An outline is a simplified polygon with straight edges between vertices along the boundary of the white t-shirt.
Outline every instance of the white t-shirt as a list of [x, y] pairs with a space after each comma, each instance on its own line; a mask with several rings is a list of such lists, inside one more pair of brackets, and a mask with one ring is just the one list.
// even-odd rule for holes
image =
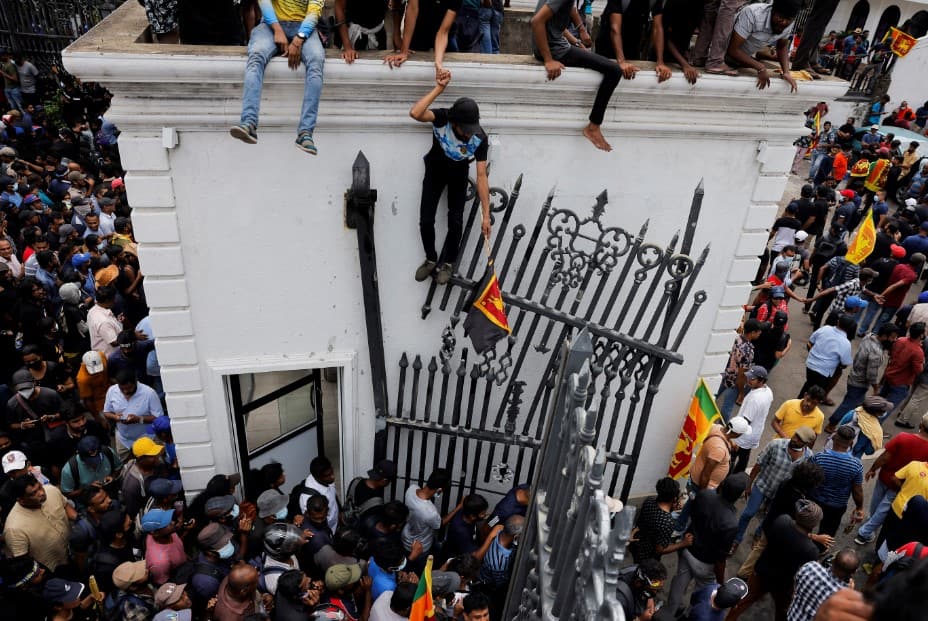
[[394, 591], [385, 591], [375, 600], [370, 612], [369, 621], [407, 621], [407, 618], [397, 614], [390, 608], [390, 602]]
[[417, 540], [422, 544], [424, 552], [428, 552], [432, 546], [434, 538], [434, 531], [441, 527], [441, 516], [432, 501], [419, 498], [416, 493], [419, 489], [416, 485], [412, 485], [407, 489], [404, 499], [405, 504], [409, 510], [409, 516], [401, 534], [402, 543], [407, 551], [411, 551], [413, 542]]
[[[304, 485], [315, 490], [321, 495], [326, 496], [329, 502], [328, 508], [327, 521], [328, 525], [333, 533], [337, 530], [339, 514], [339, 509], [336, 492], [334, 484], [326, 485], [319, 482], [310, 474], [304, 481]], [[301, 493], [299, 501], [301, 511], [305, 513], [308, 500], [310, 495]]]
[[275, 572], [267, 571], [263, 572], [266, 591], [271, 594], [276, 594], [277, 585], [279, 579], [282, 574], [291, 569], [298, 569], [299, 565], [296, 557], [291, 557], [289, 563], [278, 561], [266, 555], [263, 566], [265, 569], [271, 567], [284, 568], [284, 572]]
[[751, 426], [751, 433], [734, 438], [733, 443], [743, 449], [753, 449], [758, 447], [764, 430], [765, 422], [772, 404], [773, 398], [772, 390], [766, 384], [759, 388], [750, 390], [744, 399], [738, 415], [747, 419]]

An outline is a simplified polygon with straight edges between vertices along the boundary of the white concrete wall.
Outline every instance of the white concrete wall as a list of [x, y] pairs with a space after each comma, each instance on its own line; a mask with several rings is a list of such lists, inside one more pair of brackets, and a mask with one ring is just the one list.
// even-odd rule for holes
[[[278, 60], [268, 69], [258, 146], [247, 146], [228, 137], [227, 127], [237, 121], [243, 59], [238, 55], [130, 44], [118, 50], [105, 32], [65, 52], [67, 69], [83, 79], [101, 81], [116, 93], [110, 117], [124, 132], [120, 140], [136, 232], [169, 403], [187, 488], [200, 489], [212, 474], [237, 469], [223, 374], [343, 364], [342, 447], [344, 481], [369, 467], [375, 426], [355, 233], [344, 228], [343, 195], [351, 181], [351, 165], [358, 150], [363, 150], [373, 166], [372, 186], [378, 190], [376, 234], [389, 386], [395, 406], [396, 364], [401, 352], [436, 354], [447, 315], [435, 309], [425, 322], [418, 317], [426, 286], [413, 282], [412, 273], [423, 258], [416, 228], [423, 155], [430, 145], [429, 128], [412, 122], [406, 113], [411, 103], [432, 85], [432, 65], [417, 61], [391, 73], [376, 60], [349, 66], [329, 58], [317, 132], [318, 158], [305, 155], [292, 145], [302, 81]], [[557, 183], [555, 203], [584, 213], [602, 188], [610, 192], [604, 222], [637, 231], [647, 217], [652, 222], [648, 240], [663, 246], [685, 222], [694, 187], [705, 177], [705, 200], [694, 242], [694, 253], [711, 243], [711, 253], [696, 286], [709, 294], [680, 350], [686, 362], [670, 370], [656, 399], [632, 493], [646, 491], [664, 473], [698, 375], [717, 385], [747, 294], [795, 152], [790, 143], [802, 132], [802, 110], [818, 100], [831, 101], [846, 90], [843, 82], [801, 84], [799, 95], [790, 95], [781, 81], [759, 93], [752, 78], [703, 77], [695, 88], [678, 76], [659, 86], [650, 71], [620, 85], [603, 128], [616, 149], [611, 155], [595, 151], [580, 135], [599, 76], [575, 69], [549, 84], [540, 65], [452, 61], [453, 84], [439, 106], [467, 94], [481, 103], [484, 127], [499, 141], [491, 150], [491, 183], [508, 189], [521, 172], [525, 180], [512, 225], [532, 222], [548, 190]], [[167, 150], [160, 140], [165, 127], [178, 131], [179, 146]]]
[[[875, 34], [876, 29], [885, 10], [892, 6], [897, 6], [900, 10], [900, 19], [897, 25], [901, 24], [921, 10], [928, 10], [928, 3], [923, 1], [901, 0], [870, 0], [870, 9], [864, 30], [869, 30], [871, 35]], [[832, 30], [843, 31], [846, 27], [856, 0], [847, 0], [839, 4], [827, 28], [826, 33]]]
[[892, 81], [888, 93], [891, 99], [890, 104], [891, 108], [896, 106], [904, 100], [915, 110], [928, 100], [928, 57], [928, 37], [922, 37], [911, 51], [904, 57], [898, 59], [892, 73]]

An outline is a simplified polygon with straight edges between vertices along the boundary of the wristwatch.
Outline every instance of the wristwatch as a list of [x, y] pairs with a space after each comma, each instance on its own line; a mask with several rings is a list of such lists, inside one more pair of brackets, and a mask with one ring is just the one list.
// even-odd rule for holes
[[298, 32], [296, 36], [302, 40], [305, 41], [308, 39], [308, 35], [302, 32]]

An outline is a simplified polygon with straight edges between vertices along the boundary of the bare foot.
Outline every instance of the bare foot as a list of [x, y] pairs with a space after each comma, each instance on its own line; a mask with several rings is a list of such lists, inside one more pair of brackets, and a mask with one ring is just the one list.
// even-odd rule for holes
[[589, 123], [583, 130], [583, 135], [598, 149], [608, 152], [612, 151], [612, 148], [601, 132], [600, 126]]

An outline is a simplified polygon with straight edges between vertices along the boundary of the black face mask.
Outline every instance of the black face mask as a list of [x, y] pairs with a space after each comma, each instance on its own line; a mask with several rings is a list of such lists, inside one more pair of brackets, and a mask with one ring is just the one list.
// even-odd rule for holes
[[36, 360], [34, 361], [28, 362], [25, 366], [31, 369], [41, 369], [43, 364], [42, 360]]
[[889, 341], [881, 341], [882, 348], [888, 350], [892, 349], [893, 343], [894, 342]]

